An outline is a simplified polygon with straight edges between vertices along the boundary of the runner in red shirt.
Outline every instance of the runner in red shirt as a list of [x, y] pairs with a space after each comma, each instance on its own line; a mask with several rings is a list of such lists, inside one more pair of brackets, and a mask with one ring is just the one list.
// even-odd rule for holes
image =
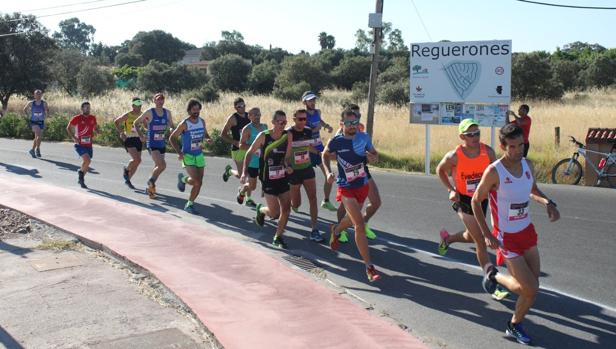
[[95, 131], [97, 126], [96, 117], [90, 114], [90, 103], [86, 101], [81, 104], [81, 114], [73, 116], [70, 120], [66, 130], [75, 143], [74, 147], [77, 153], [82, 159], [82, 164], [78, 172], [78, 182], [82, 188], [87, 188], [84, 181], [84, 177], [89, 168], [89, 165], [93, 156], [92, 144]]
[[[518, 112], [519, 116], [512, 111], [508, 111], [506, 114], [507, 120], [506, 118], [507, 123], [514, 123], [518, 126], [523, 129], [524, 151], [524, 157], [528, 157], [527, 156], [529, 149], [529, 137], [532, 120], [528, 114], [530, 109], [528, 105], [523, 104], [519, 107]], [[509, 115], [512, 115], [515, 119], [510, 121]]]

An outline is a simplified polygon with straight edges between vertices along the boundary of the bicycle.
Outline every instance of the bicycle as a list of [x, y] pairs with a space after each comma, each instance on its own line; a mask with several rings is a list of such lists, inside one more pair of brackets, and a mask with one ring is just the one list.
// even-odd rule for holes
[[[583, 156], [585, 160], [597, 174], [597, 183], [594, 185], [599, 185], [603, 179], [607, 180], [609, 186], [616, 189], [616, 143], [614, 143], [609, 153], [605, 153], [586, 149], [585, 145], [578, 141], [572, 136], [570, 136], [570, 142], [575, 144], [577, 148], [572, 157], [560, 160], [552, 169], [552, 182], [556, 184], [568, 184], [577, 185], [580, 181], [583, 175], [583, 170], [582, 166], [578, 160], [579, 155]], [[601, 158], [597, 167], [588, 157], [588, 153], [600, 154]]]

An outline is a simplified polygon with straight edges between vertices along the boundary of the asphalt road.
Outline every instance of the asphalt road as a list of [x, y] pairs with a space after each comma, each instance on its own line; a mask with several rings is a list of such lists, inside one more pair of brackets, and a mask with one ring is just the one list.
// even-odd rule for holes
[[[394, 319], [432, 347], [465, 348], [484, 347], [488, 344], [501, 348], [518, 347], [517, 343], [504, 338], [504, 328], [514, 306], [515, 297], [499, 302], [492, 300], [480, 287], [481, 275], [471, 245], [452, 245], [446, 259], [436, 255], [439, 230], [444, 227], [453, 233], [462, 227], [447, 201], [447, 194], [435, 177], [373, 170], [373, 174], [380, 188], [383, 204], [371, 223], [379, 238], [371, 243], [373, 261], [385, 277], [377, 283], [368, 285], [358, 253], [353, 243], [342, 246], [338, 253], [334, 253], [326, 246], [310, 242], [306, 236], [309, 232], [306, 199], [299, 214], [292, 214], [287, 232], [290, 249], [286, 254], [304, 256], [325, 270], [329, 281], [343, 288], [377, 314]], [[575, 186], [541, 185], [542, 189], [560, 205], [561, 221], [549, 223], [544, 207], [534, 204], [530, 209], [538, 232], [542, 266], [541, 292], [524, 325], [538, 348], [612, 348], [616, 346], [616, 265], [613, 254], [616, 247], [616, 190]], [[188, 216], [181, 210], [188, 193], [179, 193], [175, 187], [176, 173], [182, 169], [174, 154], [167, 154], [168, 167], [157, 183], [159, 198], [150, 201], [142, 190], [153, 166], [147, 152], [133, 183], [141, 189], [136, 192], [125, 187], [120, 174], [128, 156], [123, 149], [95, 147], [92, 173], [85, 177], [91, 193], [217, 227], [221, 232], [268, 248], [275, 228], [271, 224], [262, 229], [253, 223], [254, 211], [235, 202], [237, 183], [233, 178], [226, 184], [221, 179], [222, 170], [229, 159], [208, 157], [204, 186], [196, 204], [201, 216]], [[69, 143], [45, 143], [42, 148], [43, 159], [33, 159], [26, 153], [31, 143], [27, 141], [0, 139], [0, 171], [78, 190], [76, 171], [80, 162]], [[333, 213], [320, 211], [320, 228], [324, 232], [335, 217]], [[319, 184], [324, 179], [318, 174]], [[286, 253], [272, 252], [282, 256]]]

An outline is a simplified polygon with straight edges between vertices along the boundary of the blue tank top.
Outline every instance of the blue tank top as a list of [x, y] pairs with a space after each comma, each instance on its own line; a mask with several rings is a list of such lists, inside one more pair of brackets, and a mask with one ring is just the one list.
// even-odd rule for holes
[[42, 99], [39, 105], [36, 104], [36, 101], [33, 101], [31, 107], [31, 121], [43, 121], [45, 118], [45, 104], [43, 100]]
[[192, 123], [188, 117], [183, 121], [186, 125], [186, 130], [183, 131], [181, 139], [182, 148], [182, 152], [185, 154], [198, 155], [202, 154], [202, 150], [203, 142], [205, 135], [205, 122], [200, 117], [196, 123]]
[[315, 140], [314, 144], [314, 148], [315, 148], [319, 151], [324, 151], [324, 146], [321, 139], [320, 134], [320, 127], [321, 119], [320, 110], [315, 109], [313, 114], [307, 113], [307, 122], [306, 126], [311, 129], [314, 130], [311, 137]]
[[336, 152], [338, 172], [337, 183], [340, 188], [358, 188], [368, 183], [367, 173], [365, 168], [366, 156], [366, 151], [372, 150], [373, 146], [370, 138], [367, 134], [358, 132], [353, 138], [348, 139], [343, 135], [337, 135], [329, 142], [328, 147], [330, 152]]
[[156, 113], [155, 107], [150, 110], [152, 117], [148, 125], [148, 135], [147, 144], [148, 148], [162, 148], [166, 147], [165, 132], [168, 126], [168, 117], [167, 110], [163, 108], [163, 115], [159, 117]]
[[[250, 136], [246, 143], [250, 145], [253, 143], [260, 132], [267, 130], [267, 125], [263, 124], [260, 124], [260, 129], [256, 127], [251, 123], [246, 126], [247, 127], [248, 127], [250, 131]], [[249, 165], [250, 168], [259, 168], [260, 149], [252, 155]]]

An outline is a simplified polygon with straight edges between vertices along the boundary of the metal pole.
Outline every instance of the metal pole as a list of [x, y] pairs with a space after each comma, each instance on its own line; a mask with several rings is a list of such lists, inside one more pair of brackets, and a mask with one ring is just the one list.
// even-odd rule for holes
[[555, 147], [558, 148], [559, 148], [560, 144], [560, 127], [558, 126], [556, 127], [555, 128]]
[[[374, 107], [376, 88], [376, 82], [378, 71], [379, 56], [382, 36], [382, 28], [373, 28], [374, 37], [373, 42], [373, 51], [370, 75], [368, 97], [368, 107], [366, 129], [371, 138], [373, 134], [374, 111]], [[383, 10], [383, 4], [384, 0], [376, 0], [376, 12], [382, 14]]]
[[431, 124], [425, 124], [425, 171], [425, 175], [430, 175], [430, 128]]
[[495, 145], [495, 127], [493, 126], [491, 126], [491, 143], [490, 147], [494, 149]]

